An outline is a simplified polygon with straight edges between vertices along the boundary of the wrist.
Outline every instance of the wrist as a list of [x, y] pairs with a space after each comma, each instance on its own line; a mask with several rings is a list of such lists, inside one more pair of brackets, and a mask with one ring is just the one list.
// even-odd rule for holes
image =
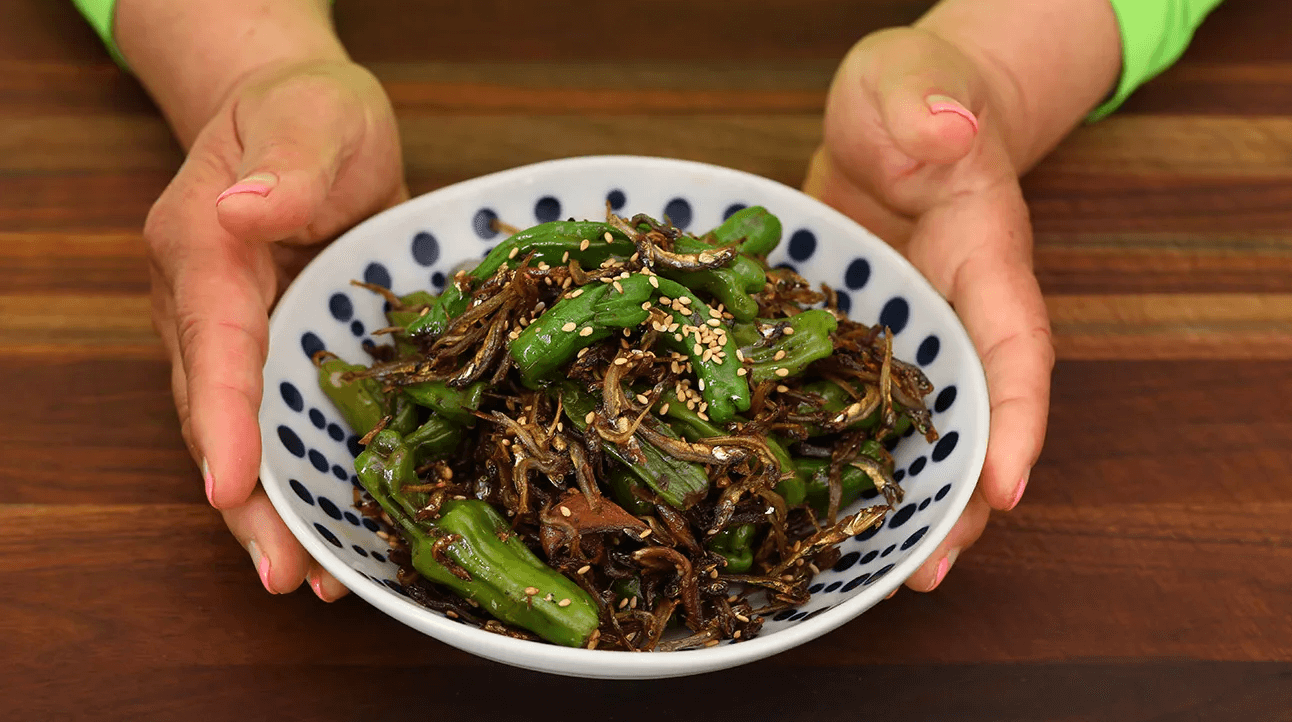
[[219, 3], [175, 3], [168, 0], [119, 0], [115, 20], [115, 34], [119, 49], [161, 109], [185, 149], [239, 87], [258, 78], [295, 66], [350, 61], [332, 28], [329, 15], [329, 3], [318, 0], [286, 0], [268, 4], [246, 0], [229, 0]]

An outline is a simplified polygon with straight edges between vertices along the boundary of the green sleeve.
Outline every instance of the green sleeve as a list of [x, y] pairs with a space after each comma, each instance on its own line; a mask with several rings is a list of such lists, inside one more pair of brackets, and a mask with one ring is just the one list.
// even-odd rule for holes
[[1087, 118], [1091, 122], [1100, 120], [1115, 110], [1137, 89], [1173, 64], [1184, 52], [1191, 40], [1194, 32], [1212, 9], [1219, 5], [1222, 0], [1110, 0], [1118, 21], [1122, 41], [1123, 55], [1122, 73], [1113, 95]]
[[113, 23], [116, 0], [72, 0], [89, 23], [95, 30], [113, 57], [122, 67], [126, 66], [124, 59], [118, 51], [113, 35]]

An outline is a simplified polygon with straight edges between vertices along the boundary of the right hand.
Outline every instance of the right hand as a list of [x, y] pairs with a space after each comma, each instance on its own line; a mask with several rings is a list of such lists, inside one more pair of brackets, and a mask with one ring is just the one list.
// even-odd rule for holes
[[172, 389], [185, 440], [204, 477], [207, 497], [251, 557], [264, 586], [273, 594], [293, 591], [306, 579], [320, 598], [330, 602], [346, 593], [345, 588], [311, 559], [278, 516], [257, 480], [261, 449], [258, 415], [268, 343], [268, 313], [284, 286], [326, 242], [366, 217], [407, 199], [398, 133], [391, 105], [378, 81], [364, 69], [349, 62], [315, 62], [262, 69], [243, 79], [197, 136], [181, 168], [150, 211], [144, 232], [151, 259], [152, 318], [172, 361]]

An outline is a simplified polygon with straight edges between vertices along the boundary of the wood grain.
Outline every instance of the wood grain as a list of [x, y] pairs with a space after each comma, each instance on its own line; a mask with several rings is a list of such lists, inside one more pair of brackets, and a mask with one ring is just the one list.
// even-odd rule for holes
[[[827, 636], [746, 668], [681, 680], [619, 683], [559, 679], [489, 663], [416, 634], [354, 597], [326, 606], [306, 590], [276, 598], [262, 592], [246, 555], [208, 505], [174, 416], [168, 363], [150, 324], [143, 218], [184, 158], [141, 86], [115, 66], [68, 2], [0, 2], [0, 502], [0, 719], [363, 719], [412, 714], [446, 720], [695, 718], [1053, 720], [1292, 720], [1292, 425], [1286, 408], [1292, 390], [1292, 46], [1279, 0], [1230, 0], [1210, 16], [1183, 59], [1101, 124], [1080, 128], [1022, 181], [1035, 228], [1036, 268], [1053, 322], [1058, 355], [1047, 444], [1019, 509], [997, 516], [935, 594], [901, 593]], [[931, 0], [751, 0], [747, 2], [556, 3], [380, 1], [336, 4], [338, 29], [352, 53], [382, 80], [399, 115], [410, 188], [416, 193], [526, 162], [591, 153], [650, 153], [715, 162], [797, 185], [820, 138], [824, 96], [839, 58], [865, 31], [917, 18]]]

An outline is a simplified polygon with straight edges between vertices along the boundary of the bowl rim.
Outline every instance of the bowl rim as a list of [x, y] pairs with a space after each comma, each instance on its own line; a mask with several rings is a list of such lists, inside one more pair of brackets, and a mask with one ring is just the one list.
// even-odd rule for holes
[[[261, 484], [280, 517], [311, 557], [355, 594], [388, 615], [436, 639], [468, 652], [520, 667], [569, 676], [642, 679], [681, 676], [732, 667], [769, 657], [825, 634], [850, 621], [893, 592], [937, 550], [963, 512], [976, 486], [984, 463], [987, 443], [976, 444], [961, 473], [970, 483], [956, 484], [946, 500], [945, 511], [911, 551], [875, 584], [818, 615], [777, 632], [732, 644], [661, 654], [577, 648], [510, 638], [452, 621], [390, 592], [355, 570], [313, 533], [307, 522], [292, 511], [284, 480], [275, 473], [262, 449], [259, 471]], [[859, 224], [828, 205], [788, 185], [748, 172], [696, 161], [636, 155], [597, 155], [553, 159], [506, 169], [445, 186], [413, 198], [362, 221], [329, 244], [295, 278], [278, 301], [270, 318], [269, 339], [280, 337], [288, 320], [280, 312], [309, 286], [310, 278], [347, 244], [347, 239], [363, 237], [395, 217], [413, 212], [416, 207], [474, 193], [480, 188], [528, 179], [548, 171], [581, 166], [601, 169], [688, 172], [704, 175], [716, 184], [732, 179], [750, 187], [750, 194], [795, 195], [818, 215], [842, 224], [887, 263], [907, 267], [929, 295], [937, 299], [950, 322], [947, 330], [973, 350], [964, 380], [956, 382], [962, 393], [980, 400], [977, 423], [989, 431], [990, 403], [984, 369], [977, 350], [950, 304], [904, 256]], [[267, 438], [261, 422], [262, 447]]]

